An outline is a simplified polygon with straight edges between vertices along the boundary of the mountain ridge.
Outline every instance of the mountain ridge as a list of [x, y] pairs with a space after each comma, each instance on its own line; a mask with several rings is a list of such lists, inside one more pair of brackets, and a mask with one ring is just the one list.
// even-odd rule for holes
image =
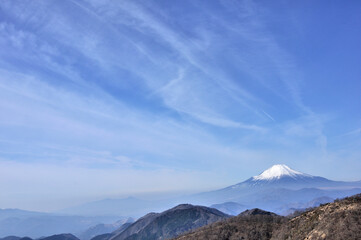
[[[0, 236], [16, 235], [36, 237], [64, 232], [69, 232], [78, 236], [90, 227], [103, 223], [107, 224], [112, 223], [127, 216], [138, 218], [149, 212], [160, 212], [178, 204], [186, 202], [194, 205], [215, 206], [229, 214], [236, 215], [244, 210], [243, 206], [250, 208], [259, 208], [279, 214], [286, 214], [310, 206], [310, 201], [322, 197], [329, 199], [341, 198], [356, 194], [361, 192], [361, 181], [350, 182], [334, 181], [322, 177], [314, 176], [294, 170], [286, 165], [279, 164], [270, 167], [258, 175], [236, 184], [221, 189], [173, 198], [158, 200], [144, 200], [132, 197], [120, 199], [108, 199], [84, 204], [79, 208], [69, 208], [67, 214], [75, 214], [63, 216], [58, 213], [42, 213], [12, 209], [0, 209]], [[84, 214], [85, 217], [75, 216]], [[119, 213], [118, 217], [112, 216]]]
[[229, 217], [228, 215], [219, 211], [219, 210], [202, 206], [196, 206], [189, 204], [180, 204], [170, 209], [160, 213], [150, 213], [139, 219], [121, 233], [110, 238], [110, 240], [131, 240], [154, 239], [162, 239], [174, 237], [182, 233]]
[[248, 210], [234, 217], [202, 227], [191, 232], [174, 238], [174, 240], [207, 240], [230, 239], [259, 240], [286, 240], [290, 239], [297, 240], [312, 239], [316, 240], [327, 239], [337, 240], [352, 239], [356, 240], [361, 238], [361, 193], [353, 196], [322, 205], [304, 212], [297, 216], [290, 218], [284, 217], [257, 209]]

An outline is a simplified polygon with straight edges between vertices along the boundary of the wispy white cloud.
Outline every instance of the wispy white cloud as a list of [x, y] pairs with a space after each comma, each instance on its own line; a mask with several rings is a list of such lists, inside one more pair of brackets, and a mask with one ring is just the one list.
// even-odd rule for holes
[[[212, 81], [218, 88], [223, 90], [227, 96], [231, 96], [235, 100], [245, 107], [254, 110], [247, 101], [260, 101], [255, 96], [235, 84], [218, 69], [213, 65], [203, 63], [198, 56], [202, 55], [207, 57], [207, 50], [204, 46], [206, 39], [201, 42], [187, 38], [176, 32], [163, 23], [146, 11], [139, 5], [131, 2], [121, 3], [112, 3], [96, 2], [96, 7], [103, 10], [108, 9], [112, 16], [115, 23], [120, 22], [136, 29], [143, 34], [151, 34], [157, 36], [178, 55], [189, 67], [194, 68], [192, 71], [200, 71], [201, 75], [199, 75], [197, 80], [189, 77], [178, 78], [177, 85], [167, 82], [161, 87], [162, 91], [154, 91], [164, 93], [166, 89], [172, 91], [172, 93], [161, 95], [167, 105], [178, 110], [181, 105], [188, 109], [187, 113], [194, 117], [200, 116], [200, 111], [192, 111], [188, 104], [189, 101], [193, 106], [198, 106], [203, 109], [208, 108], [209, 103], [206, 99], [202, 99], [202, 96], [206, 90], [202, 85], [197, 85], [197, 88], [188, 89], [186, 93], [193, 93], [197, 95], [197, 99], [191, 97], [184, 103], [184, 99], [188, 97], [181, 90], [174, 90], [175, 86], [180, 89], [188, 88], [187, 85], [191, 85], [196, 81], [201, 82], [205, 85]], [[127, 15], [133, 20], [137, 21], [136, 26], [131, 20], [127, 21], [122, 21], [117, 19], [122, 19], [123, 15]], [[202, 118], [197, 119], [203, 121], [206, 117]], [[119, 9], [115, 15], [116, 9]], [[248, 125], [243, 123], [239, 125]], [[175, 91], [179, 94], [176, 96]], [[172, 99], [168, 98], [172, 95]], [[185, 111], [180, 111], [184, 113]]]
[[262, 110], [262, 111], [267, 117], [273, 121], [275, 121], [275, 119], [270, 115], [266, 112]]
[[[17, 2], [1, 1], [0, 16], [0, 119], [0, 154], [3, 171], [14, 171], [17, 166], [24, 172], [28, 169], [40, 173], [33, 182], [26, 177], [14, 183], [13, 188], [23, 192], [23, 183], [35, 185], [48, 176], [55, 185], [40, 186], [38, 192], [45, 192], [48, 187], [57, 189], [68, 168], [75, 180], [79, 174], [79, 188], [91, 181], [92, 174], [104, 179], [92, 194], [87, 186], [78, 195], [98, 196], [106, 182], [127, 182], [140, 176], [133, 189], [161, 191], [172, 188], [183, 189], [178, 183], [185, 181], [184, 189], [192, 182], [201, 182], [195, 187], [202, 188], [210, 178], [213, 186], [231, 183], [256, 174], [271, 163], [290, 162], [295, 168], [310, 165], [318, 159], [320, 166], [330, 156], [345, 156], [354, 159], [356, 154], [330, 152], [329, 145], [335, 143], [324, 134], [328, 120], [313, 110], [303, 94], [303, 78], [294, 55], [283, 45], [267, 23], [267, 18], [260, 3], [249, 1], [194, 2], [186, 8], [197, 13], [185, 12], [179, 18], [178, 8], [166, 8], [159, 2], [121, 1], [104, 1]], [[106, 189], [105, 194], [132, 193], [132, 188], [113, 185]], [[64, 186], [69, 187], [68, 196], [74, 191], [69, 177]], [[141, 182], [157, 174], [156, 179], [142, 186]], [[173, 185], [172, 173], [177, 176], [177, 184]], [[5, 174], [1, 178], [9, 180], [14, 178]], [[349, 134], [359, 134], [359, 128]], [[46, 172], [55, 173], [52, 179]], [[3, 203], [12, 201], [9, 196]]]
[[357, 135], [361, 134], [361, 128], [357, 128], [359, 129], [355, 129], [344, 134], [344, 136], [347, 135]]

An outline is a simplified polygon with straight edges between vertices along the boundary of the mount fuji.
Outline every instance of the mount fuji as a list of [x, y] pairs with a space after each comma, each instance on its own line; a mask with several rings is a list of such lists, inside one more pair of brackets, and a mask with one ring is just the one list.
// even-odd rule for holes
[[87, 203], [61, 211], [61, 213], [76, 214], [87, 216], [99, 216], [115, 214], [125, 216], [138, 217], [152, 211], [163, 211], [178, 204], [187, 203], [198, 205], [211, 206], [221, 211], [225, 211], [230, 214], [236, 214], [248, 208], [259, 208], [281, 214], [286, 212], [290, 209], [304, 208], [311, 205], [316, 202], [338, 198], [349, 196], [354, 194], [361, 193], [361, 181], [355, 182], [347, 182], [335, 181], [325, 178], [311, 175], [297, 171], [283, 164], [278, 164], [267, 169], [258, 175], [236, 184], [220, 189], [212, 191], [178, 197], [163, 198], [158, 200], [146, 200], [134, 198], [118, 199], [108, 199]]
[[339, 186], [344, 184], [344, 182], [338, 182], [327, 179], [322, 177], [309, 175], [309, 174], [302, 173], [292, 169], [286, 165], [282, 164], [277, 164], [279, 165], [274, 165], [268, 169], [262, 172], [260, 175], [254, 176], [245, 181], [232, 186], [230, 188], [235, 188], [244, 186], [261, 187], [285, 187], [295, 189], [307, 187], [332, 187]]
[[200, 204], [206, 204], [210, 205], [215, 204], [222, 208], [224, 204], [235, 203], [244, 205], [252, 208], [256, 207], [282, 214], [282, 212], [287, 210], [287, 207], [292, 208], [296, 206], [306, 206], [307, 203], [319, 198], [325, 198], [332, 199], [344, 197], [359, 193], [361, 192], [361, 181], [351, 182], [334, 181], [326, 178], [311, 175], [294, 170], [283, 164], [278, 164], [271, 167], [264, 171], [260, 174], [252, 177], [244, 181], [228, 187], [213, 191], [200, 193], [192, 196], [189, 202]]

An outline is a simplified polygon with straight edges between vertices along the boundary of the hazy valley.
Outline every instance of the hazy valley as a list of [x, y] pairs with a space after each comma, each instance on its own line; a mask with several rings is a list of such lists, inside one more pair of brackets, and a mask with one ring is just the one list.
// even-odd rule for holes
[[[204, 235], [218, 235], [207, 229], [198, 231], [195, 229], [221, 221], [222, 227], [216, 224], [210, 228], [222, 232], [224, 227], [236, 225], [240, 227], [247, 222], [255, 222], [255, 228], [267, 229], [276, 227], [295, 228], [284, 223], [290, 219], [285, 217], [330, 202], [336, 199], [347, 197], [361, 192], [361, 182], [341, 182], [313, 176], [296, 171], [285, 165], [275, 165], [256, 176], [250, 178], [243, 182], [218, 190], [189, 195], [178, 198], [171, 198], [158, 201], [143, 200], [132, 197], [124, 199], [109, 199], [90, 203], [63, 210], [63, 214], [73, 212], [73, 215], [62, 215], [33, 212], [11, 209], [4, 209], [0, 211], [0, 233], [3, 238], [10, 235], [21, 236], [28, 236], [35, 239], [56, 234], [69, 233], [82, 240], [114, 240], [137, 239], [168, 239], [190, 231], [195, 230], [191, 238], [185, 236], [180, 239], [193, 239], [193, 236], [198, 236], [194, 239], [207, 239]], [[257, 239], [255, 236], [265, 239], [272, 234], [259, 230], [261, 235], [250, 236], [245, 232], [246, 239]], [[354, 204], [359, 211], [359, 195]], [[285, 237], [280, 233], [276, 233], [280, 240]], [[258, 212], [254, 210], [250, 212], [246, 209], [263, 209]], [[224, 220], [229, 218], [229, 222], [224, 226]], [[237, 217], [232, 219], [232, 215]]]

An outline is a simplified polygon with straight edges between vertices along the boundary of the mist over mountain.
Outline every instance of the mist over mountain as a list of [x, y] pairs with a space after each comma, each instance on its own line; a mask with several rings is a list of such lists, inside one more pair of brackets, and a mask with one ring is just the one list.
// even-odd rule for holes
[[0, 209], [0, 220], [3, 220], [9, 218], [25, 218], [32, 217], [45, 216], [49, 214], [45, 213], [32, 211], [28, 211], [19, 209]]
[[[65, 234], [57, 234], [40, 238], [37, 239], [48, 240], [81, 240], [75, 236], [71, 234], [67, 234], [67, 233]], [[28, 237], [24, 237], [8, 236], [9, 237], [1, 238], [0, 239], [1, 240], [33, 240], [33, 239]]]
[[115, 216], [113, 215], [122, 216], [140, 216], [149, 211], [153, 210], [153, 208], [161, 205], [156, 202], [149, 201], [133, 197], [126, 197], [128, 198], [116, 199], [107, 199], [91, 202], [68, 208], [57, 211], [61, 214], [70, 214], [74, 215], [75, 214], [85, 216]]
[[97, 236], [105, 234], [112, 234], [110, 233], [116, 234], [121, 232], [134, 222], [134, 218], [129, 218], [127, 219], [123, 219], [111, 224], [107, 224], [101, 223], [103, 224], [98, 224], [87, 229], [81, 233], [76, 235], [78, 236], [80, 240], [89, 240]]
[[217, 190], [174, 198], [165, 198], [156, 201], [139, 199], [132, 197], [121, 199], [107, 199], [88, 203], [63, 210], [61, 212], [70, 214], [70, 213], [83, 215], [87, 216], [116, 214], [124, 216], [128, 216], [139, 217], [149, 212], [156, 212], [163, 211], [175, 205], [186, 202], [200, 205], [211, 206], [228, 213], [232, 215], [236, 215], [246, 209], [241, 206], [247, 206], [247, 208], [260, 208], [275, 212], [279, 214], [286, 214], [292, 208], [306, 208], [315, 205], [308, 202], [323, 197], [331, 199], [340, 198], [353, 195], [361, 192], [361, 181], [349, 182], [330, 180], [322, 177], [309, 175], [292, 169], [286, 165], [278, 164], [267, 169], [260, 174], [250, 178], [242, 182]]
[[247, 209], [247, 206], [234, 202], [227, 202], [219, 204], [214, 204], [209, 207], [217, 209], [220, 211], [226, 213], [230, 215], [236, 215], [243, 211]]
[[308, 202], [304, 203], [305, 202], [300, 203], [294, 202], [289, 204], [285, 204], [282, 208], [277, 209], [277, 211], [286, 216], [286, 215], [290, 215], [296, 212], [303, 211], [306, 209], [311, 208], [317, 207], [323, 204], [329, 203], [334, 201], [334, 198], [322, 196], [323, 197], [318, 197]]
[[4, 237], [12, 235], [19, 236], [28, 236], [32, 238], [37, 238], [56, 234], [71, 233], [74, 235], [79, 235], [88, 228], [98, 224], [110, 224], [120, 220], [124, 217], [110, 216], [96, 216], [92, 217], [88, 216], [81, 216], [59, 215], [47, 213], [31, 212], [19, 210], [0, 210], [0, 237]]
[[21, 239], [21, 237], [13, 236], [6, 236], [8, 237], [0, 238], [0, 240], [17, 240]]
[[[9, 235], [38, 237], [67, 232], [75, 235], [83, 240], [87, 240], [98, 235], [105, 234], [103, 239], [119, 235], [113, 231], [119, 226], [119, 220], [127, 218], [117, 216], [131, 216], [137, 218], [150, 212], [161, 212], [178, 204], [187, 203], [206, 206], [210, 206], [230, 215], [237, 215], [246, 209], [257, 208], [284, 215], [332, 201], [333, 199], [347, 197], [361, 192], [361, 182], [350, 182], [334, 181], [321, 177], [309, 175], [292, 169], [285, 165], [275, 165], [260, 174], [237, 184], [217, 190], [173, 198], [165, 198], [161, 200], [145, 200], [132, 197], [121, 199], [107, 199], [89, 203], [62, 210], [63, 215], [67, 212], [67, 216], [24, 211], [11, 209], [5, 210], [0, 210], [0, 236], [4, 237]], [[139, 232], [141, 228], [146, 226], [159, 216], [155, 213], [146, 215], [124, 231], [123, 235], [128, 237]], [[79, 216], [70, 216], [75, 214]]]

